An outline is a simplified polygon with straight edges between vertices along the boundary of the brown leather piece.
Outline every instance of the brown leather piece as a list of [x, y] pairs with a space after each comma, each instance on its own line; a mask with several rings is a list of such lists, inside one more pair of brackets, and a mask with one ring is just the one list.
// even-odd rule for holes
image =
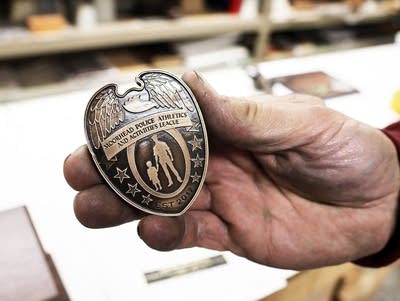
[[17, 300], [34, 301], [41, 300], [64, 301], [69, 299], [54, 265], [49, 255], [45, 253], [32, 223], [28, 212], [25, 207], [20, 207], [0, 212], [0, 301]]

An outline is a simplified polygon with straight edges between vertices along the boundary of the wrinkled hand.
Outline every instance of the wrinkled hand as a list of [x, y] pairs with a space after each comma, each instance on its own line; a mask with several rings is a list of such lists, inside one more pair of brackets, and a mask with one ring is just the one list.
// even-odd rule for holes
[[236, 254], [265, 265], [295, 269], [302, 269], [334, 264], [357, 259], [376, 252], [383, 248], [393, 231], [400, 182], [399, 165], [395, 148], [391, 141], [379, 131], [325, 107], [322, 101], [312, 97], [295, 95], [284, 97], [260, 96], [244, 101], [220, 96], [196, 73], [190, 72], [183, 77], [194, 93], [201, 106], [210, 137], [210, 156], [209, 167], [204, 187], [192, 207], [183, 216], [171, 218], [146, 215], [124, 203], [103, 182], [90, 159], [87, 147], [82, 147], [66, 159], [64, 166], [65, 177], [70, 185], [79, 192], [75, 199], [74, 206], [77, 218], [88, 227], [108, 227], [139, 219], [139, 236], [151, 247], [161, 251], [198, 246], [219, 250], [229, 250]]

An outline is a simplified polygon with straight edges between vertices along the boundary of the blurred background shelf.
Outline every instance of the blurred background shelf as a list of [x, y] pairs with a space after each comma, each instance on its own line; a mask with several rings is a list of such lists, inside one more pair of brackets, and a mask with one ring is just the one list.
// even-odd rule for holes
[[[189, 69], [203, 70], [233, 65], [244, 67], [248, 64], [268, 60], [309, 55], [394, 42], [396, 33], [400, 28], [400, 0], [375, 1], [371, 0], [240, 0], [213, 1], [209, 0], [145, 1], [94, 0], [90, 1], [70, 0], [9, 0], [0, 2], [0, 102], [31, 98], [49, 94], [64, 93], [84, 87], [97, 87], [106, 82], [126, 83], [131, 82], [135, 73], [148, 68], [165, 69], [178, 74]], [[161, 12], [146, 15], [126, 9], [126, 3], [158, 3], [165, 9]], [[109, 11], [96, 7], [101, 4], [115, 5], [115, 15], [107, 21], [102, 20], [101, 14]], [[46, 19], [46, 14], [31, 7], [32, 3], [44, 3], [51, 6], [50, 12], [55, 19]], [[92, 23], [88, 22], [91, 16], [78, 19], [81, 5], [92, 9]], [[76, 3], [70, 14], [58, 7], [57, 3]], [[176, 4], [180, 13], [171, 13], [164, 7], [176, 9]], [[60, 25], [56, 30], [53, 23]], [[18, 6], [22, 11], [16, 14]], [[5, 13], [5, 6], [10, 13]], [[28, 14], [30, 8], [33, 12]]]
[[173, 20], [165, 20], [161, 19], [153, 20], [134, 20], [113, 22], [109, 23], [99, 24], [94, 28], [89, 30], [81, 30], [74, 26], [69, 27], [62, 31], [43, 33], [35, 33], [27, 32], [14, 39], [10, 39], [0, 42], [0, 59], [23, 57], [61, 52], [106, 48], [117, 46], [130, 45], [153, 42], [172, 41], [209, 37], [227, 33], [235, 33], [258, 32], [261, 24], [260, 18], [249, 20], [241, 18], [237, 15], [223, 14], [211, 14], [209, 15], [202, 15], [185, 17]]
[[388, 22], [399, 18], [398, 12], [388, 11], [382, 10], [374, 13], [364, 14], [359, 14], [333, 15], [321, 15], [317, 14], [313, 16], [303, 17], [295, 17], [280, 21], [276, 21], [272, 23], [271, 28], [272, 31], [292, 30], [299, 30], [308, 28], [312, 27], [316, 28], [320, 28], [341, 25], [355, 25], [379, 23], [384, 22]]
[[305, 18], [292, 18], [280, 21], [265, 21], [265, 13], [254, 19], [246, 19], [236, 15], [223, 13], [217, 14], [208, 14], [184, 17], [173, 20], [158, 19], [152, 20], [130, 20], [99, 24], [95, 28], [88, 30], [82, 30], [73, 25], [61, 31], [38, 33], [33, 33], [27, 30], [18, 34], [15, 38], [0, 40], [0, 60], [74, 51], [80, 51], [109, 48], [117, 46], [125, 46], [157, 42], [169, 42], [195, 39], [209, 37], [214, 37], [222, 34], [233, 33], [240, 34], [251, 33], [257, 35], [259, 39], [256, 43], [264, 42], [260, 45], [255, 44], [254, 49], [259, 48], [258, 52], [254, 57], [258, 60], [262, 59], [267, 45], [261, 35], [268, 35], [278, 31], [296, 31], [309, 28], [323, 28], [341, 25], [353, 25], [370, 24], [394, 21], [399, 20], [399, 14], [395, 12], [379, 12], [367, 15], [326, 16], [322, 15]]

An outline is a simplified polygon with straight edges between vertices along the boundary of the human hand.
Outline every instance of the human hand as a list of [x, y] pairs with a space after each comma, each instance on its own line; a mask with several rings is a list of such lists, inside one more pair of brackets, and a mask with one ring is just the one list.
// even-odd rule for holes
[[400, 188], [399, 164], [394, 146], [388, 138], [378, 130], [363, 124], [325, 107], [322, 101], [312, 97], [295, 95], [284, 97], [263, 96], [251, 98], [246, 101], [219, 96], [197, 73], [188, 73], [183, 77], [194, 93], [203, 112], [210, 138], [210, 157], [208, 171], [204, 187], [191, 208], [182, 216], [173, 218], [147, 215], [126, 204], [105, 186], [92, 162], [86, 147], [81, 148], [66, 159], [63, 171], [69, 184], [79, 192], [75, 199], [74, 206], [77, 218], [88, 227], [109, 227], [141, 218], [138, 230], [140, 237], [151, 247], [161, 251], [198, 246], [218, 250], [229, 250], [236, 254], [265, 265], [294, 269], [311, 268], [354, 260], [377, 252], [384, 247], [394, 229], [398, 193]]

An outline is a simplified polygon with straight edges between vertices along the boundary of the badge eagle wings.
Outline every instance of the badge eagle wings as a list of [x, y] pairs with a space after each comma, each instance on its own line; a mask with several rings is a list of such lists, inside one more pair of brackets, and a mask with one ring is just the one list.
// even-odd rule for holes
[[[116, 85], [110, 85], [96, 93], [88, 111], [88, 127], [94, 148], [99, 149], [103, 140], [121, 123], [125, 120], [125, 110], [132, 113], [141, 113], [153, 109], [185, 109], [191, 112], [194, 111], [193, 106], [187, 98], [184, 88], [175, 78], [163, 73], [151, 73], [141, 75], [138, 79], [139, 89], [133, 89], [137, 92], [143, 91], [140, 95], [135, 95], [127, 99], [123, 96], [118, 95]], [[129, 95], [130, 90], [126, 95]]]

